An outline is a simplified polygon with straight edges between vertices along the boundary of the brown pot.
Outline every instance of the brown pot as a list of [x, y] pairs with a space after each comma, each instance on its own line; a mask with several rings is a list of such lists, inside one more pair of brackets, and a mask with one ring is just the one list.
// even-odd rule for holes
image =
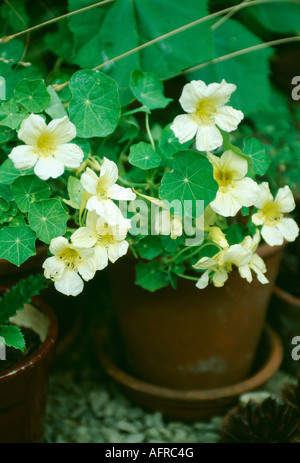
[[292, 352], [296, 345], [292, 344], [292, 340], [296, 337], [300, 337], [300, 298], [293, 295], [283, 290], [283, 289], [276, 285], [274, 288], [270, 308], [272, 312], [272, 322], [278, 333], [279, 333], [283, 343], [284, 351], [284, 355], [283, 368], [289, 373], [296, 375], [300, 372], [300, 360], [294, 360], [292, 356]]
[[40, 337], [42, 342], [36, 351], [31, 354], [28, 358], [12, 368], [0, 373], [0, 443], [40, 443], [43, 438], [45, 409], [50, 368], [52, 363], [57, 335], [57, 324], [55, 315], [48, 305], [38, 298], [32, 298], [33, 304], [27, 304], [23, 310], [19, 311], [14, 321], [18, 325], [32, 328]]
[[264, 259], [268, 268], [267, 277], [271, 283], [264, 285], [260, 284], [255, 277], [251, 284], [240, 277], [237, 271], [232, 272], [223, 288], [217, 288], [212, 285], [203, 290], [198, 290], [191, 281], [179, 280], [178, 289], [164, 288], [153, 293], [144, 290], [134, 284], [134, 266], [121, 259], [111, 267], [110, 275], [118, 290], [113, 292], [118, 322], [123, 340], [126, 362], [134, 375], [153, 384], [184, 390], [193, 389], [206, 389], [230, 385], [246, 378], [251, 371], [265, 322], [267, 309], [279, 266], [284, 245], [275, 247], [264, 245], [259, 249], [259, 253]]

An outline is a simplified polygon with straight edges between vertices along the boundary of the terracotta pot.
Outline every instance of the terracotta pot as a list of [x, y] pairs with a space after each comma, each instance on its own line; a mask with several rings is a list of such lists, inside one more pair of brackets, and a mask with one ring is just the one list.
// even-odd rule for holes
[[294, 360], [292, 356], [292, 350], [297, 346], [292, 344], [293, 337], [300, 336], [300, 298], [297, 297], [285, 291], [276, 285], [273, 291], [273, 295], [270, 306], [272, 314], [272, 323], [281, 337], [284, 348], [284, 353], [283, 368], [290, 374], [297, 375], [300, 370], [300, 360]]
[[144, 290], [134, 284], [134, 266], [121, 259], [111, 267], [110, 274], [112, 285], [116, 284], [117, 291], [112, 290], [120, 331], [123, 338], [126, 361], [133, 374], [139, 378], [157, 385], [184, 390], [193, 389], [206, 389], [230, 385], [246, 378], [251, 370], [265, 323], [266, 313], [281, 259], [283, 246], [271, 247], [264, 245], [259, 249], [259, 253], [264, 259], [268, 269], [267, 276], [270, 282], [267, 286], [260, 284], [255, 277], [251, 284], [240, 277], [237, 271], [233, 271], [223, 288], [217, 288], [212, 285], [203, 290], [198, 290], [191, 281], [180, 279], [178, 289], [164, 288], [153, 293]]
[[55, 344], [57, 336], [57, 324], [55, 315], [46, 303], [38, 298], [32, 298], [33, 304], [27, 304], [24, 309], [17, 314], [15, 321], [18, 325], [32, 328], [40, 337], [42, 342], [36, 351], [32, 353], [29, 357], [12, 368], [0, 373], [0, 443], [37, 443], [42, 441], [43, 435], [45, 410], [49, 375], [54, 353]]
[[101, 365], [105, 372], [110, 376], [133, 403], [148, 409], [162, 412], [166, 417], [177, 420], [192, 422], [205, 421], [215, 416], [221, 416], [236, 403], [241, 394], [260, 388], [276, 373], [282, 361], [283, 355], [283, 348], [279, 336], [269, 326], [265, 326], [254, 366], [250, 374], [246, 379], [227, 386], [203, 390], [178, 390], [174, 388], [162, 387], [140, 379], [132, 375], [125, 369], [122, 359], [122, 346], [119, 342], [118, 335], [110, 326], [104, 323], [98, 332], [97, 339], [97, 354]]

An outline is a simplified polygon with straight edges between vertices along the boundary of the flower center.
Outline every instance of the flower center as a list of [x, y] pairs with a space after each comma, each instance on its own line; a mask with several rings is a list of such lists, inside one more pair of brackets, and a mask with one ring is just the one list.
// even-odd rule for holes
[[210, 123], [213, 121], [213, 117], [212, 117], [216, 111], [216, 105], [213, 99], [203, 99], [197, 103], [195, 114], [198, 120], [199, 120], [203, 123]]
[[65, 265], [66, 266], [73, 270], [77, 271], [78, 263], [80, 262], [81, 258], [79, 254], [75, 249], [69, 248], [65, 248], [57, 257], [62, 260]]
[[214, 175], [215, 179], [220, 187], [225, 187], [231, 184], [233, 177], [232, 172], [228, 171], [229, 170], [216, 169], [216, 172], [215, 170]]
[[278, 206], [275, 201], [270, 201], [265, 204], [262, 209], [262, 212], [266, 218], [269, 222], [272, 222], [277, 219], [283, 216], [283, 214], [279, 211]]
[[39, 154], [43, 157], [53, 156], [53, 151], [55, 147], [55, 144], [53, 143], [53, 139], [50, 134], [45, 133], [40, 136], [37, 141], [37, 147]]
[[99, 199], [103, 198], [101, 199], [107, 198], [107, 189], [101, 180], [99, 180], [97, 185], [96, 194], [98, 198]]

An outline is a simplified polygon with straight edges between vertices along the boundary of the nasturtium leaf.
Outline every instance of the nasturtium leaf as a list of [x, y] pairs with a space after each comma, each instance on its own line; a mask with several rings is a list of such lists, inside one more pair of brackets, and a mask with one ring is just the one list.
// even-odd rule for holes
[[136, 245], [136, 248], [141, 258], [148, 259], [152, 259], [156, 257], [160, 254], [161, 254], [163, 249], [162, 247], [162, 243], [160, 237], [160, 236], [149, 235], [140, 240]]
[[35, 245], [36, 238], [36, 234], [27, 226], [13, 227], [8, 227], [6, 226], [0, 230], [0, 259], [5, 259], [14, 264], [15, 265], [20, 266], [24, 262], [30, 257], [36, 254]]
[[41, 241], [48, 243], [54, 238], [65, 234], [66, 228], [66, 224], [69, 216], [64, 207], [63, 202], [59, 199], [48, 199], [35, 203], [31, 204], [28, 215], [30, 227], [34, 230]]
[[87, 70], [76, 71], [70, 81], [70, 89], [73, 97], [69, 106], [69, 112], [71, 121], [76, 125], [78, 137], [88, 138], [93, 137], [104, 137], [112, 133], [117, 126], [120, 115], [120, 107], [117, 84], [114, 80], [99, 71]]
[[144, 142], [139, 142], [139, 143], [131, 146], [129, 155], [128, 160], [132, 165], [138, 167], [143, 170], [146, 170], [158, 167], [161, 162], [161, 158], [159, 154], [153, 150], [151, 145]]
[[144, 105], [151, 109], [164, 108], [173, 100], [165, 97], [163, 92], [164, 90], [162, 81], [154, 74], [138, 70], [134, 70], [131, 74], [130, 81], [130, 87], [135, 97]]
[[15, 325], [5, 325], [1, 327], [0, 328], [0, 337], [4, 338], [6, 346], [16, 348], [14, 349], [19, 349], [24, 352], [26, 346], [25, 343], [24, 337], [20, 329], [20, 328]]
[[74, 209], [80, 209], [82, 202], [84, 192], [84, 188], [83, 188], [79, 179], [75, 177], [71, 176], [68, 179], [68, 183], [67, 188], [70, 200], [64, 200], [64, 202]]
[[246, 236], [247, 234], [247, 230], [241, 224], [237, 223], [236, 223], [235, 224], [228, 227], [225, 231], [225, 235], [227, 240], [230, 245], [238, 244], [241, 243]]
[[16, 86], [14, 93], [16, 101], [21, 104], [31, 113], [40, 113], [49, 105], [51, 101], [51, 97], [48, 92], [45, 84], [42, 79], [32, 80], [25, 78]]
[[249, 137], [245, 139], [243, 152], [251, 159], [253, 168], [256, 173], [261, 176], [265, 174], [271, 164], [271, 160], [268, 156], [265, 149], [263, 143], [253, 137]]
[[8, 62], [7, 64], [13, 65], [14, 64], [22, 58], [24, 51], [24, 43], [20, 40], [15, 39], [5, 43], [1, 43], [0, 46], [0, 56], [1, 60], [5, 61], [9, 61]]
[[174, 134], [174, 132], [170, 129], [171, 123], [165, 127], [162, 131], [160, 135], [158, 148], [161, 155], [169, 159], [177, 152], [182, 151], [190, 147], [191, 141], [186, 142], [181, 144], [178, 139]]
[[35, 202], [38, 202], [44, 199], [48, 199], [50, 196], [50, 189], [47, 183], [34, 175], [29, 175], [27, 176], [22, 176], [16, 179], [11, 186], [11, 190], [14, 196], [16, 202], [19, 208], [23, 212], [28, 212], [31, 204]]
[[139, 262], [136, 266], [136, 278], [135, 283], [148, 291], [152, 292], [169, 285], [169, 276], [166, 271], [165, 273], [157, 261], [153, 261], [148, 263]]
[[202, 215], [203, 211], [201, 207], [197, 208], [196, 200], [203, 200], [205, 208], [215, 197], [219, 186], [213, 177], [213, 168], [207, 157], [202, 153], [190, 150], [186, 150], [178, 153], [174, 157], [173, 170], [165, 174], [162, 180], [159, 192], [161, 199], [170, 202], [174, 200], [179, 200], [182, 205], [182, 215], [190, 217], [195, 217]]
[[[5, 224], [6, 222], [10, 226], [11, 224], [18, 212], [18, 209], [15, 202], [8, 202], [10, 203], [5, 202], [1, 197], [0, 200], [0, 224]], [[19, 225], [26, 225], [26, 223], [23, 223]]]
[[122, 136], [119, 141], [119, 143], [135, 138], [138, 134], [140, 129], [139, 125], [137, 121], [134, 117], [122, 117], [120, 120], [118, 127], [118, 131], [122, 134]]
[[15, 134], [14, 131], [7, 127], [1, 126], [0, 124], [0, 143], [3, 144], [14, 138]]
[[2, 198], [6, 201], [9, 202], [13, 200], [13, 196], [12, 194], [9, 186], [4, 184], [0, 184], [0, 198]]
[[293, 33], [294, 32], [299, 33], [300, 29], [300, 7], [298, 2], [293, 3], [289, 1], [284, 1], [279, 3], [271, 2], [268, 4], [256, 5], [251, 8], [245, 8], [241, 14], [246, 23], [251, 24], [253, 30], [258, 30], [263, 32], [267, 29], [273, 32], [281, 34]]
[[17, 129], [20, 124], [29, 114], [26, 110], [19, 105], [14, 99], [2, 103], [0, 107], [0, 121], [1, 125], [8, 127], [12, 129]]
[[6, 184], [8, 185], [12, 183], [16, 178], [20, 176], [20, 170], [19, 170], [15, 168], [12, 160], [11, 159], [7, 159], [0, 167], [0, 184]]
[[26, 226], [27, 225], [25, 219], [24, 215], [21, 213], [17, 213], [17, 215], [13, 216], [10, 217], [8, 221], [9, 226], [12, 227]]
[[67, 113], [58, 95], [51, 85], [49, 85], [48, 87], [47, 85], [47, 90], [51, 98], [51, 100], [49, 104], [45, 109], [45, 111], [52, 119], [61, 118], [67, 115]]

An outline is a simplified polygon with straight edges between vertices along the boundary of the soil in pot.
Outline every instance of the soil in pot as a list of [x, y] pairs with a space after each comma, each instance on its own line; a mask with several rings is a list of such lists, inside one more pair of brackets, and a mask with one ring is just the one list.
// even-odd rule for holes
[[20, 329], [24, 337], [26, 346], [25, 351], [21, 351], [21, 350], [10, 347], [6, 347], [6, 359], [0, 362], [0, 373], [5, 372], [5, 370], [15, 367], [19, 363], [23, 361], [33, 353], [39, 346], [41, 342], [39, 335], [34, 331], [30, 328], [21, 327]]
[[136, 377], [157, 385], [183, 390], [196, 389], [201, 390], [230, 385], [245, 378], [251, 371], [265, 322], [266, 313], [277, 274], [283, 247], [262, 246], [260, 250], [268, 269], [267, 277], [271, 283], [262, 286], [256, 279], [250, 284], [240, 277], [237, 271], [232, 272], [223, 288], [216, 288], [211, 285], [203, 290], [198, 290], [192, 282], [185, 280], [180, 280], [177, 291], [170, 288], [164, 288], [153, 293], [144, 290], [134, 284], [134, 265], [126, 259], [121, 259], [109, 269], [110, 278], [117, 322], [122, 336], [127, 363]]

